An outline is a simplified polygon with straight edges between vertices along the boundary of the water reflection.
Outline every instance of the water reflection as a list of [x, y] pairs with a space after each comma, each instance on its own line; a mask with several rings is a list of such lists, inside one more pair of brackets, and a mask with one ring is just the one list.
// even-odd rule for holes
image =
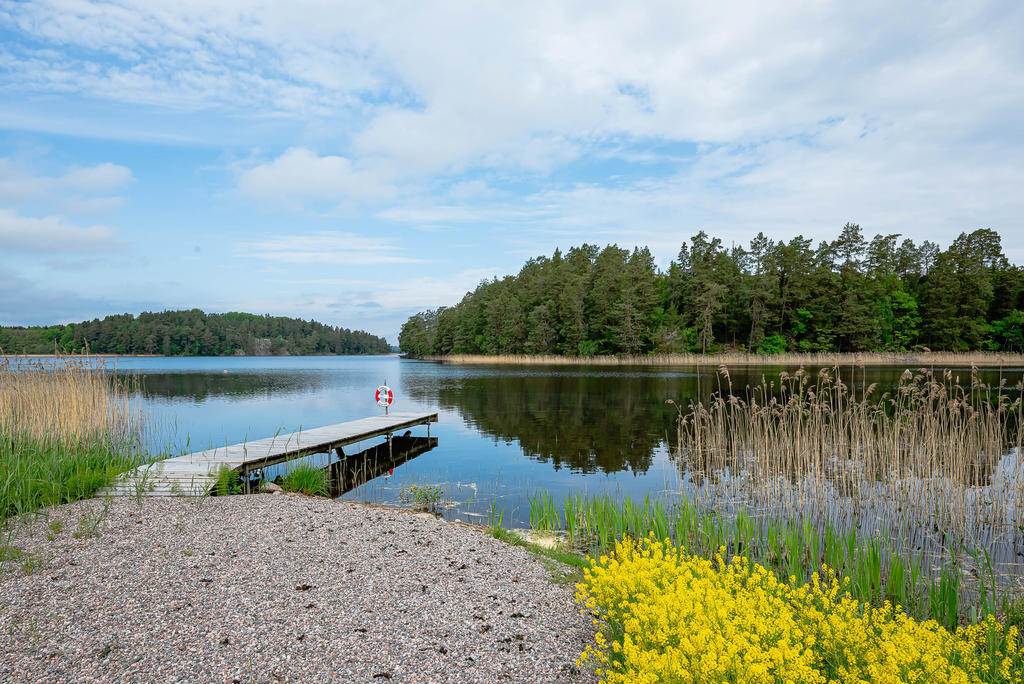
[[395, 469], [432, 450], [438, 446], [438, 438], [411, 436], [411, 430], [402, 435], [393, 436], [390, 445], [386, 440], [357, 452], [336, 451], [310, 454], [285, 462], [252, 471], [250, 478], [250, 491], [257, 491], [262, 479], [280, 484], [297, 463], [303, 463], [326, 472], [332, 498], [338, 498], [378, 478], [390, 476]]
[[[728, 378], [709, 368], [689, 372], [675, 368], [652, 368], [613, 370], [602, 367], [574, 369], [523, 367], [489, 367], [465, 369], [437, 366], [439, 372], [404, 378], [404, 390], [423, 402], [436, 401], [442, 408], [458, 412], [469, 425], [499, 442], [518, 443], [524, 455], [536, 461], [582, 474], [628, 472], [646, 474], [659, 447], [674, 445], [678, 408], [685, 412], [691, 401], [709, 402], [715, 394], [746, 396], [763, 382], [780, 397], [784, 378], [795, 369], [782, 367], [730, 368]], [[897, 386], [904, 367], [843, 367], [838, 372], [854, 394], [860, 396], [872, 385], [875, 399]], [[995, 386], [1005, 374], [995, 369], [979, 371], [978, 378]], [[970, 382], [970, 369], [955, 372], [965, 382]], [[1011, 379], [1015, 383], [1021, 376], [1016, 371]], [[821, 368], [807, 368], [812, 376]]]
[[650, 469], [656, 448], [668, 438], [677, 411], [664, 401], [669, 397], [694, 396], [697, 386], [695, 382], [682, 382], [679, 376], [652, 375], [524, 374], [502, 373], [464, 377], [458, 384], [444, 384], [438, 387], [411, 386], [412, 392], [434, 393], [441, 407], [456, 411], [473, 427], [498, 441], [517, 442], [526, 456], [541, 463], [549, 463], [557, 470], [567, 468], [580, 473], [631, 471], [642, 474]]
[[417, 437], [404, 435], [393, 437], [390, 444], [385, 442], [353, 454], [347, 454], [326, 468], [332, 488], [331, 495], [336, 498], [379, 477], [391, 475], [396, 468], [419, 456], [432, 450], [438, 445], [438, 437]]
[[150, 374], [139, 375], [143, 397], [150, 398], [178, 399], [185, 398], [198, 402], [223, 398], [235, 399], [254, 398], [268, 398], [310, 393], [320, 390], [325, 386], [326, 375], [316, 373], [273, 373], [227, 372], [189, 372]]

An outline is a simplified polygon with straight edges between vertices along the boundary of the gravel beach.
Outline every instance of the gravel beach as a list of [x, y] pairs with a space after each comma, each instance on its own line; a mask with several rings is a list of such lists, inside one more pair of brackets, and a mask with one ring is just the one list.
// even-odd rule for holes
[[57, 507], [13, 544], [45, 562], [26, 575], [21, 562], [11, 561], [0, 578], [0, 682], [589, 682], [593, 675], [575, 669], [575, 659], [590, 638], [590, 623], [574, 606], [572, 584], [553, 584], [549, 569], [523, 549], [500, 542], [472, 528], [406, 512], [296, 496], [260, 495], [189, 499], [185, 498], [113, 499], [94, 536], [89, 536], [105, 504], [96, 499]]

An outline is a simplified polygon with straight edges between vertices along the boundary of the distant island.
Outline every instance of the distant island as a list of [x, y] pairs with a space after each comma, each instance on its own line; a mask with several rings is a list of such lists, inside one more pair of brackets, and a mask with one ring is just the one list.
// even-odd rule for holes
[[412, 357], [450, 357], [454, 355], [514, 355], [580, 357], [611, 356], [637, 357], [655, 354], [710, 354], [726, 351], [751, 352], [765, 355], [864, 352], [952, 351], [1021, 352], [1024, 348], [1024, 271], [1004, 257], [999, 234], [986, 228], [962, 234], [945, 249], [927, 240], [918, 245], [896, 234], [878, 235], [868, 241], [857, 224], [846, 224], [836, 239], [814, 245], [800, 235], [786, 242], [758, 234], [746, 248], [700, 232], [682, 245], [677, 257], [665, 271], [657, 268], [649, 248], [624, 249], [586, 244], [529, 260], [517, 274], [484, 282], [454, 305], [415, 314], [402, 326], [399, 348]]
[[275, 355], [352, 355], [389, 353], [392, 348], [384, 338], [362, 331], [330, 326], [312, 320], [237, 312], [214, 314], [193, 309], [179, 311], [145, 312], [135, 316], [129, 313], [64, 325], [20, 327], [0, 327], [0, 350], [9, 354], [81, 353], [86, 351], [96, 354], [188, 356]]

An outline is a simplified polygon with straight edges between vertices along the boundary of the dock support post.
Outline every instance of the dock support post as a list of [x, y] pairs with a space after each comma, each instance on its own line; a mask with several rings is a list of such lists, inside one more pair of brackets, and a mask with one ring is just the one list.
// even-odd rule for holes
[[392, 433], [389, 432], [387, 435], [388, 446], [389, 450], [389, 458], [393, 460], [392, 439]]

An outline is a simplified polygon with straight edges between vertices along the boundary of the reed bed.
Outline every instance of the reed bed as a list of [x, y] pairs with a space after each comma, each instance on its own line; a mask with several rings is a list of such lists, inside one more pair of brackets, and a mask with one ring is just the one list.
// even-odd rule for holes
[[27, 432], [36, 437], [79, 438], [100, 435], [108, 436], [118, 441], [132, 441], [142, 438], [146, 423], [135, 397], [140, 391], [136, 377], [118, 378], [102, 359], [86, 356], [60, 355], [55, 357], [37, 358], [0, 356], [0, 420], [4, 421], [5, 430], [14, 429]]
[[138, 380], [117, 378], [103, 363], [87, 357], [61, 356], [48, 359], [35, 359], [0, 357], [0, 521], [47, 506], [89, 497], [120, 473], [136, 466], [144, 460], [139, 447], [146, 423], [135, 398]]
[[973, 366], [998, 367], [1024, 367], [1024, 354], [1001, 352], [928, 352], [903, 353], [877, 352], [838, 353], [786, 353], [771, 355], [742, 352], [724, 352], [713, 354], [656, 354], [631, 356], [498, 355], [481, 355], [459, 354], [417, 357], [423, 360], [465, 365], [549, 365], [572, 366], [693, 366], [701, 367], [738, 366], [843, 366], [889, 365], [966, 368]]
[[707, 405], [695, 402], [679, 410], [677, 454], [684, 490], [702, 508], [731, 511], [748, 510], [760, 520], [798, 516], [822, 530], [826, 520], [840, 529], [855, 528], [866, 534], [894, 540], [897, 548], [923, 549], [941, 555], [952, 542], [988, 551], [996, 565], [1019, 565], [1024, 551], [1024, 462], [1021, 458], [1022, 418], [1021, 384], [989, 386], [979, 381], [975, 368], [962, 378], [950, 371], [906, 370], [894, 390], [877, 396], [876, 386], [844, 380], [838, 367], [811, 374], [802, 369], [791, 374], [783, 373], [780, 385], [764, 381], [758, 387], [732, 388], [727, 367], [719, 372], [719, 390]]
[[802, 584], [825, 565], [849, 579], [849, 596], [862, 603], [879, 606], [890, 600], [918, 619], [933, 619], [950, 628], [994, 614], [1017, 624], [1024, 623], [1024, 467], [1022, 460], [1022, 385], [983, 384], [973, 368], [959, 376], [952, 371], [907, 370], [892, 391], [884, 392], [853, 375], [857, 369], [833, 367], [810, 373], [802, 369], [752, 387], [733, 388], [727, 367], [721, 367], [710, 403], [694, 400], [679, 409], [674, 457], [681, 473], [678, 491], [637, 502], [605, 496], [569, 495], [560, 500], [542, 491], [529, 496], [531, 527], [543, 531], [564, 530], [572, 547], [595, 554], [607, 553], [619, 540], [644, 538], [649, 534], [710, 560], [724, 548], [724, 555], [742, 555], [772, 571], [781, 581]]

